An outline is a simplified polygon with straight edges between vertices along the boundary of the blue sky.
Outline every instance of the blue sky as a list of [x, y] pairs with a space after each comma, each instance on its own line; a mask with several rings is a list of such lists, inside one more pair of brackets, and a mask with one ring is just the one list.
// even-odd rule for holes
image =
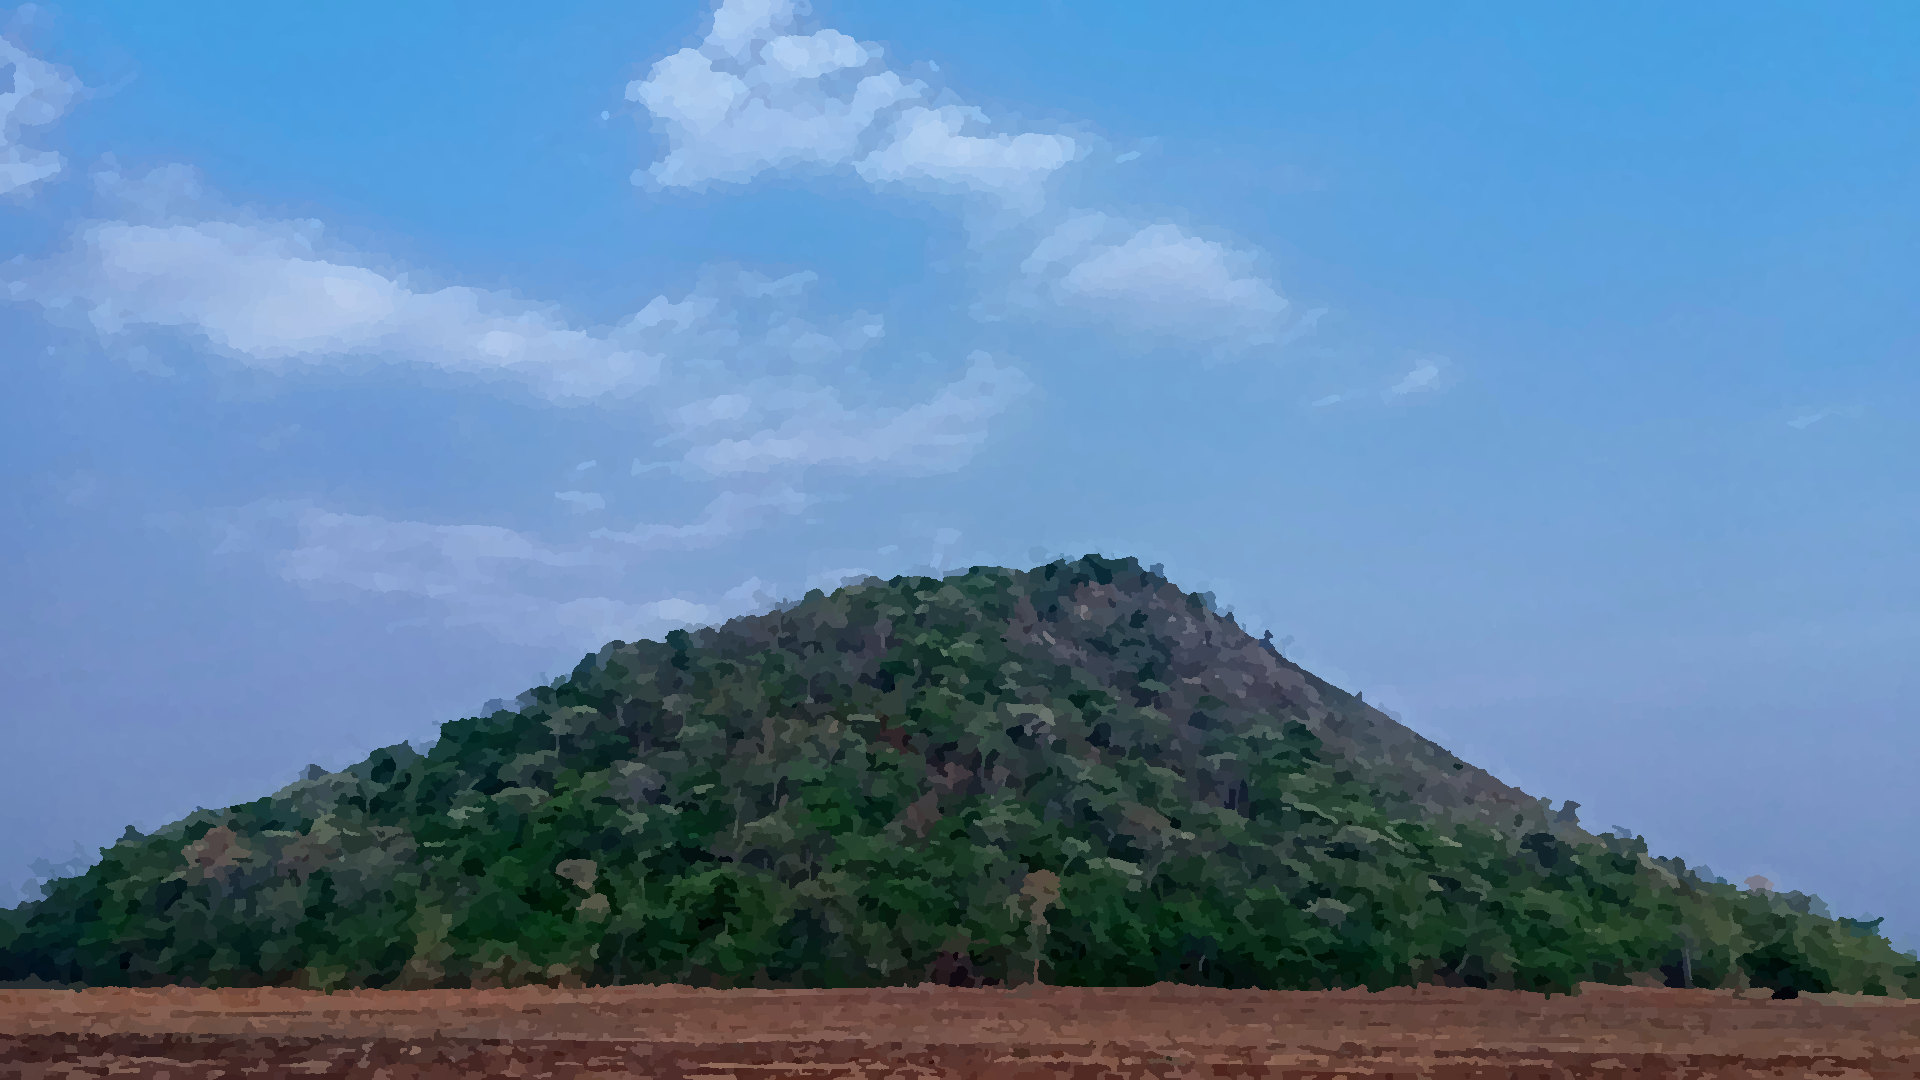
[[0, 894], [120, 833], [276, 789], [310, 761], [334, 768], [561, 673], [599, 644], [753, 610], [856, 573], [1039, 562], [1062, 553], [1132, 554], [1219, 598], [1300, 661], [1508, 780], [1736, 881], [1758, 873], [1920, 944], [1912, 773], [1920, 672], [1920, 262], [1920, 18], [1907, 6], [1611, 5], [1604, 9], [1113, 5], [1093, 2], [620, 4], [340, 3], [317, 9], [99, 1], [0, 12], [0, 453], [0, 690], [5, 693]]

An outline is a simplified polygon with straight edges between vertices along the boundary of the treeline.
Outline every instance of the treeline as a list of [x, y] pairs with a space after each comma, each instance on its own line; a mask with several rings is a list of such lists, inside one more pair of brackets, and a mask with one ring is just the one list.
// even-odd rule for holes
[[1920, 995], [1920, 962], [1895, 951], [1873, 924], [1828, 918], [1810, 897], [1744, 892], [1649, 854], [1641, 840], [1403, 812], [1405, 792], [1388, 791], [1309, 729], [1314, 715], [1262, 709], [1177, 663], [1196, 636], [1224, 634], [1227, 621], [1132, 562], [1086, 559], [1023, 573], [981, 569], [957, 578], [872, 581], [773, 614], [657, 642], [615, 643], [511, 709], [449, 723], [425, 754], [394, 746], [341, 773], [313, 775], [270, 797], [123, 838], [84, 874], [50, 883], [45, 898], [0, 914], [0, 981], [114, 985], [400, 987], [659, 982], [786, 987], [1019, 981], [1128, 986], [1163, 981], [1239, 987], [1324, 988], [1433, 982], [1565, 992], [1581, 982], [1646, 978], [1815, 992]]

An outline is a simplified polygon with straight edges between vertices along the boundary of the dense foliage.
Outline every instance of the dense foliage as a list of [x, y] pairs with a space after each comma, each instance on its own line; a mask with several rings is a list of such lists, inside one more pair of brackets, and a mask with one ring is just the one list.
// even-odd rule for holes
[[1020, 573], [988, 568], [949, 578], [874, 579], [770, 614], [655, 642], [613, 643], [511, 710], [449, 723], [427, 753], [394, 746], [341, 773], [313, 772], [274, 796], [121, 839], [85, 874], [51, 883], [45, 898], [0, 914], [0, 980], [101, 984], [392, 986], [664, 981], [736, 985], [866, 985], [925, 981], [1138, 984], [1166, 980], [1218, 985], [1309, 988], [1433, 981], [1551, 990], [1647, 975], [1813, 991], [1920, 993], [1920, 967], [1865, 924], [1825, 918], [1809, 897], [1744, 892], [1648, 854], [1640, 840], [1587, 835], [1295, 668], [1214, 610], [1133, 562], [1090, 558]]

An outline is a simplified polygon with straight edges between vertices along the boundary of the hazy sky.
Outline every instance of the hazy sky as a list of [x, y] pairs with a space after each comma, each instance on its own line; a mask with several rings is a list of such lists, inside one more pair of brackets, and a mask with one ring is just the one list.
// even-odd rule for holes
[[1757, 872], [1920, 945], [1920, 802], [1905, 791], [1920, 745], [1920, 10], [1909, 5], [1621, 4], [1584, 8], [859, 0], [523, 4], [431, 2], [282, 5], [91, 0], [0, 13], [0, 693], [0, 896], [122, 832], [273, 791], [311, 761], [334, 768], [562, 673], [600, 644], [754, 610], [857, 573], [1036, 562], [1090, 551], [1136, 555], [1290, 643], [1288, 654], [1502, 777], [1737, 882]]

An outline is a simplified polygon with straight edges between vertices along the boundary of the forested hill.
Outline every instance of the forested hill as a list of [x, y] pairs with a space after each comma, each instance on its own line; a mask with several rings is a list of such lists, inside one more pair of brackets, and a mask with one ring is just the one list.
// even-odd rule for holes
[[51, 883], [45, 898], [0, 915], [0, 982], [401, 987], [674, 981], [721, 985], [862, 985], [923, 982], [1191, 983], [1304, 988], [1434, 981], [1550, 990], [1640, 978], [1818, 991], [1920, 993], [1920, 963], [1893, 950], [1874, 924], [1828, 918], [1811, 897], [1744, 892], [1648, 854], [1640, 840], [1594, 836], [1286, 660], [1220, 613], [1134, 561], [1087, 558], [1021, 572], [983, 567], [955, 577], [878, 579], [662, 642], [612, 643], [511, 710], [449, 723], [425, 755], [393, 746], [338, 774], [318, 772], [269, 797], [121, 839], [84, 875]]

